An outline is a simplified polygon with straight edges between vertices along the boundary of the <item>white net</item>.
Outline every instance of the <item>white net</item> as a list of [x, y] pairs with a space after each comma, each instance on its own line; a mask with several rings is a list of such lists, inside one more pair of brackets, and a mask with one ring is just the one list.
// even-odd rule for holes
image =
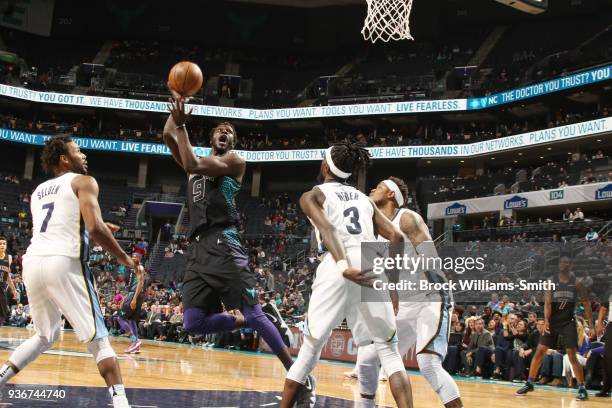
[[368, 8], [368, 13], [362, 31], [363, 38], [374, 43], [378, 40], [386, 42], [407, 39], [413, 39], [410, 33], [409, 20], [413, 0], [367, 0]]

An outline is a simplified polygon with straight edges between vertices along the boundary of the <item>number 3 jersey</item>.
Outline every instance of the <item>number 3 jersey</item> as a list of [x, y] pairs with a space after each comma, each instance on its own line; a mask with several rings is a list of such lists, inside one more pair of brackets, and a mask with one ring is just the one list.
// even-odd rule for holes
[[79, 174], [73, 173], [68, 173], [40, 184], [31, 195], [30, 205], [33, 222], [31, 242], [25, 256], [45, 256], [60, 255], [87, 260], [89, 239], [80, 211], [79, 201], [71, 185], [72, 180]]
[[[316, 186], [325, 196], [325, 201], [323, 205], [323, 209], [331, 223], [336, 229], [338, 235], [342, 243], [345, 248], [360, 247], [361, 242], [371, 242], [376, 240], [374, 234], [373, 217], [374, 211], [373, 206], [369, 198], [355, 187], [337, 182], [328, 182]], [[325, 252], [326, 250], [323, 246], [319, 232], [315, 227], [320, 252]]]

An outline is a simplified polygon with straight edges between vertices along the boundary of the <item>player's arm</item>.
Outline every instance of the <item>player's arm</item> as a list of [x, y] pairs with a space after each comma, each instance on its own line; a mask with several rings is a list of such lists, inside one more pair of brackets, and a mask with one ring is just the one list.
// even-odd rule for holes
[[178, 163], [180, 167], [184, 169], [179, 150], [178, 146], [176, 125], [172, 116], [173, 115], [169, 115], [163, 130], [163, 140], [170, 150], [174, 160]]
[[[608, 313], [608, 308], [602, 303], [599, 310], [598, 318], [596, 324], [596, 334], [598, 337], [603, 335], [604, 333], [604, 321], [605, 317]], [[610, 322], [607, 324], [611, 324]]]
[[550, 320], [552, 313], [552, 291], [548, 290], [546, 290], [544, 296], [545, 301], [544, 308], [544, 322], [545, 324], [544, 331], [547, 335], [548, 334], [550, 333], [549, 328]]
[[428, 241], [432, 241], [432, 239], [427, 226], [421, 216], [415, 212], [411, 211], [406, 211], [402, 216], [400, 222], [400, 228], [408, 237], [416, 249], [421, 243]]
[[584, 307], [587, 320], [587, 322], [590, 328], [594, 328], [593, 319], [593, 315], [592, 311], [590, 298], [589, 294], [589, 290], [581, 283], [583, 282], [578, 282], [576, 286], [582, 303]]
[[7, 283], [11, 290], [13, 294], [14, 299], [18, 301], [18, 293], [15, 286], [10, 274], [10, 270], [12, 262], [12, 256], [8, 254], [8, 264], [9, 272], [7, 272]]
[[115, 257], [119, 263], [129, 267], [133, 267], [133, 262], [129, 256], [125, 253], [113, 236], [111, 231], [104, 221], [103, 221], [98, 201], [99, 188], [97, 183], [94, 178], [87, 176], [76, 176], [72, 182], [72, 187], [79, 200], [80, 211], [91, 238], [104, 248], [108, 252]]
[[322, 242], [331, 254], [336, 263], [338, 269], [342, 272], [344, 277], [353, 281], [359, 284], [370, 284], [367, 280], [360, 275], [360, 270], [348, 266], [345, 249], [338, 236], [336, 229], [329, 220], [323, 209], [323, 205], [325, 201], [325, 195], [316, 187], [310, 191], [303, 193], [299, 201], [300, 206], [305, 215], [310, 219], [319, 232]]
[[310, 191], [303, 193], [299, 201], [301, 209], [304, 213], [312, 222], [320, 233], [321, 240], [336, 262], [346, 260], [346, 254], [345, 249], [339, 238], [335, 228], [328, 218], [323, 209], [323, 204], [325, 201], [325, 195], [316, 187]]
[[221, 176], [231, 176], [237, 179], [242, 179], [246, 169], [246, 162], [239, 156], [235, 154], [226, 154], [222, 156], [217, 156], [213, 155], [198, 158], [193, 151], [193, 147], [190, 142], [185, 124], [189, 117], [192, 111], [186, 113], [184, 99], [180, 98], [177, 100], [172, 100], [169, 109], [176, 125], [175, 128], [177, 144], [181, 162], [184, 169], [188, 174], [196, 174], [214, 177]]
[[[374, 210], [373, 221], [374, 227], [378, 234], [390, 241], [388, 257], [394, 259], [398, 256], [402, 256], [404, 251], [404, 240], [403, 236], [397, 228], [393, 224], [378, 208], [375, 203], [371, 201]], [[394, 289], [388, 291], [391, 299], [395, 314], [397, 314], [399, 309], [399, 297], [397, 291]], [[390, 283], [397, 283], [399, 280], [399, 271], [395, 268], [386, 271], [386, 274]]]

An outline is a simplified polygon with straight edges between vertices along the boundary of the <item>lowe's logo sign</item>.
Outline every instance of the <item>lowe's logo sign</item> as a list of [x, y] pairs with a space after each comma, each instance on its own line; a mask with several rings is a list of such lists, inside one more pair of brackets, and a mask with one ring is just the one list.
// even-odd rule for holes
[[507, 210], [525, 208], [529, 207], [528, 206], [528, 200], [525, 198], [517, 195], [509, 199], [504, 202], [504, 209]]
[[447, 216], [462, 215], [467, 213], [467, 207], [464, 205], [458, 203], [454, 203], [446, 208], [445, 212]]
[[600, 189], [596, 190], [595, 195], [595, 199], [598, 200], [612, 199], [612, 184], [608, 184]]

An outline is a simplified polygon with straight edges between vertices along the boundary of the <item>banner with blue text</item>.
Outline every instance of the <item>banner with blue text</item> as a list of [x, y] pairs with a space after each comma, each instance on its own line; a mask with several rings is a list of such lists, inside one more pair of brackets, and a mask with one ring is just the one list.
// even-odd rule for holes
[[[447, 112], [483, 109], [594, 83], [612, 79], [612, 65], [602, 67], [558, 78], [548, 81], [480, 98], [415, 101], [385, 103], [306, 107], [263, 110], [259, 109], [239, 108], [204, 105], [190, 105], [195, 116], [214, 117], [241, 120], [291, 120], [334, 117], [405, 114], [432, 112]], [[129, 99], [35, 91], [8, 85], [0, 84], [0, 95], [34, 102], [100, 108], [154, 112], [164, 113], [168, 111], [166, 102], [160, 101]]]
[[[600, 119], [510, 136], [487, 141], [456, 145], [409, 146], [379, 147], [372, 147], [368, 149], [373, 159], [443, 158], [455, 158], [475, 156], [555, 142], [604, 133], [612, 131], [612, 117]], [[75, 142], [83, 149], [90, 150], [158, 155], [171, 155], [169, 149], [164, 144], [141, 142], [74, 137]], [[249, 162], [266, 162], [323, 160], [325, 149], [302, 149], [295, 150], [248, 151], [238, 150], [234, 151]], [[43, 145], [49, 135], [33, 134], [7, 129], [0, 129], [0, 140], [31, 145]], [[210, 152], [210, 148], [194, 147], [195, 153], [200, 156], [207, 156]]]
[[479, 109], [483, 109], [539, 96], [604, 81], [612, 78], [612, 64], [604, 67], [594, 69], [553, 79], [548, 81], [527, 86], [479, 98], [474, 98], [468, 99], [467, 106], [469, 110]]

